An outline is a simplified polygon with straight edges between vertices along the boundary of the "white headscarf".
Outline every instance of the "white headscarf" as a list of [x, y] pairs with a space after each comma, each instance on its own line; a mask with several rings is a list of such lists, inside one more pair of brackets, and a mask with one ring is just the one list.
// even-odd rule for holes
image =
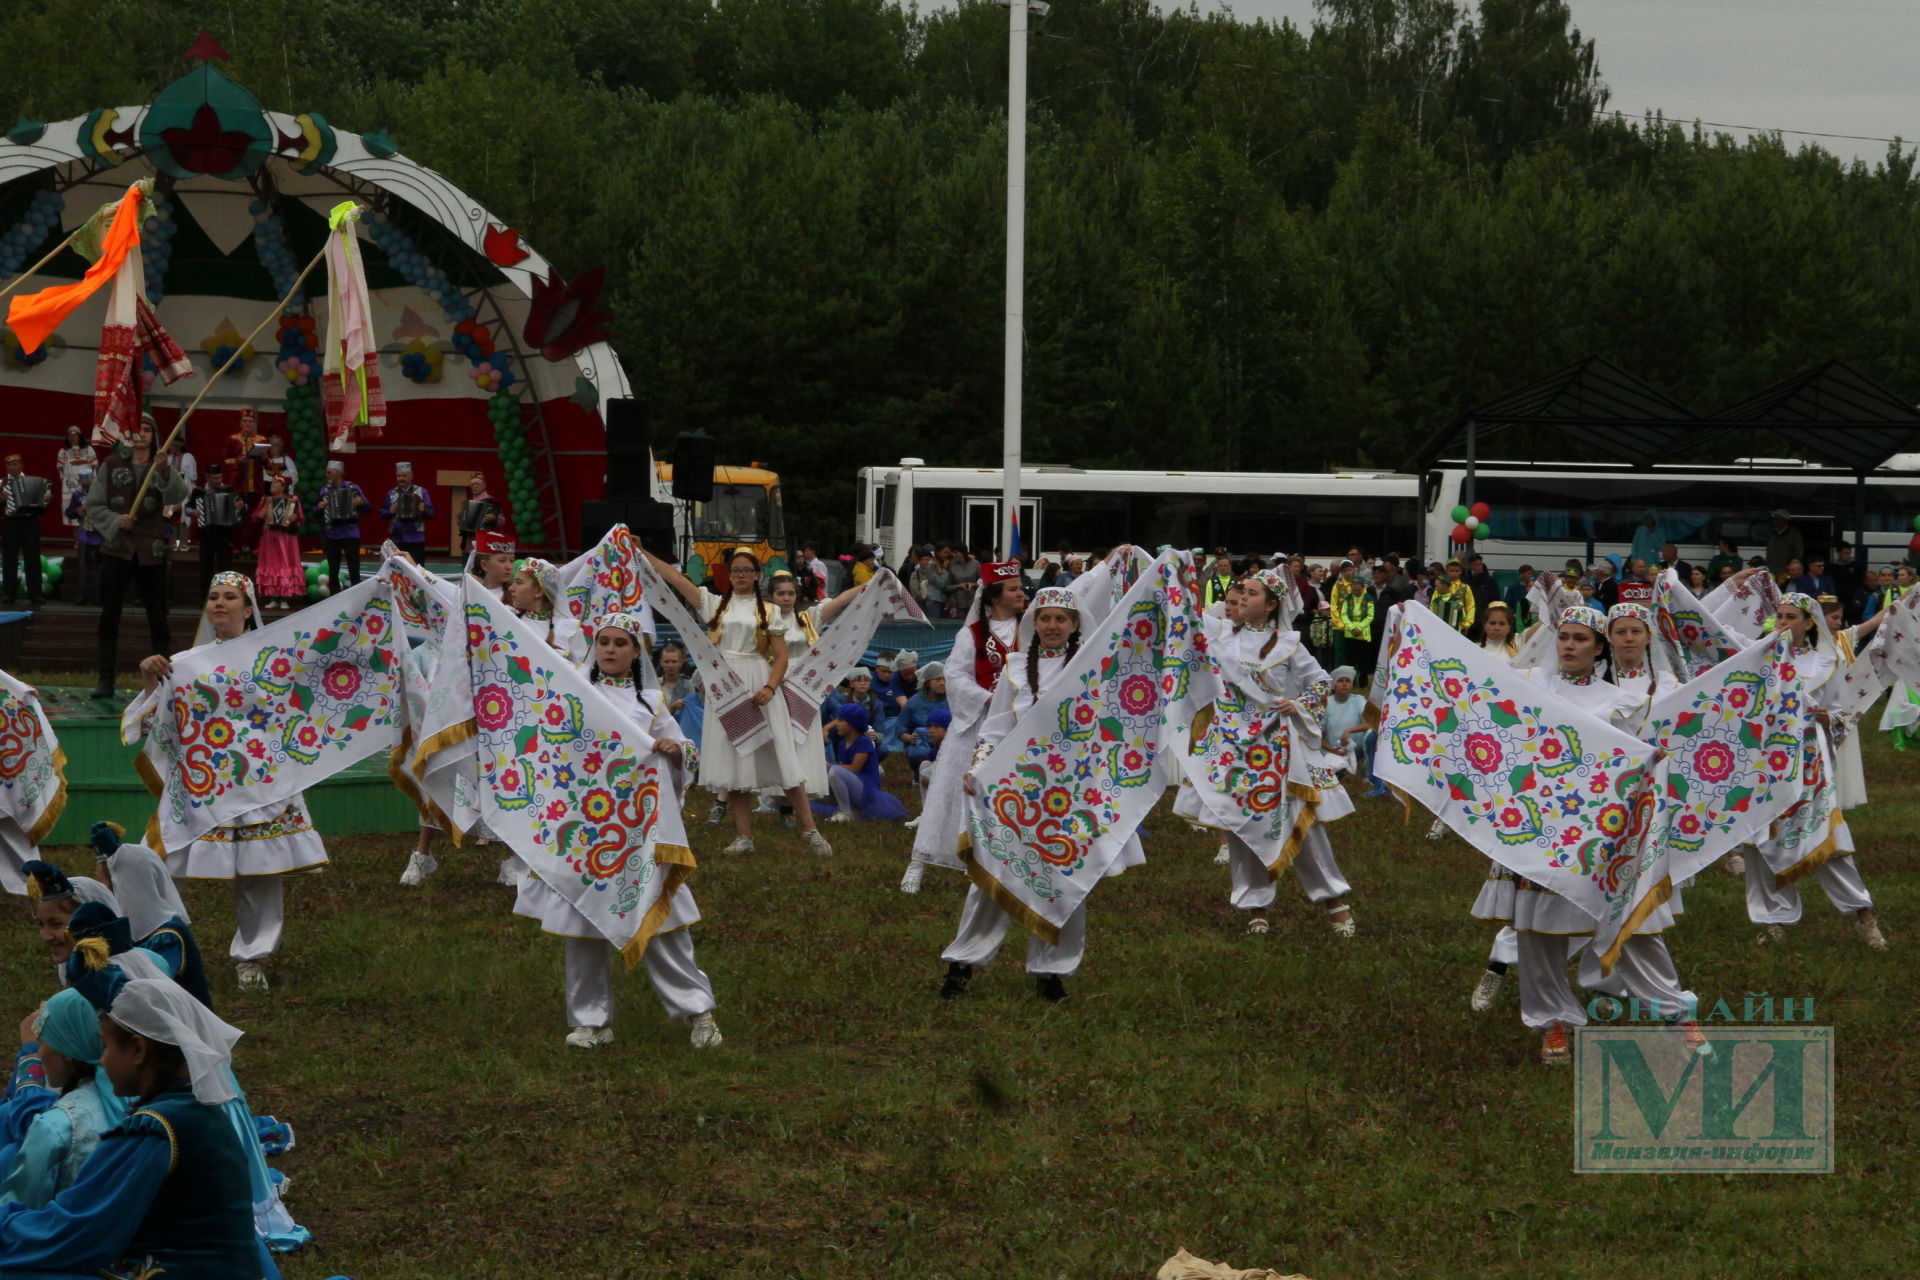
[[169, 979], [133, 978], [120, 988], [107, 1015], [125, 1030], [179, 1048], [184, 1056], [196, 1099], [207, 1106], [220, 1106], [238, 1096], [231, 1082], [231, 1050], [243, 1033], [217, 1017], [183, 988]]
[[191, 919], [163, 862], [153, 850], [142, 844], [122, 844], [109, 861], [121, 906], [135, 942], [143, 940], [173, 917], [190, 924]]
[[73, 895], [78, 904], [93, 902], [105, 906], [117, 916], [124, 914], [115, 893], [103, 883], [90, 877], [82, 876], [72, 876], [69, 880], [73, 890]]
[[111, 957], [110, 966], [119, 968], [129, 980], [142, 979], [153, 979], [171, 982], [176, 981], [154, 953], [143, 948], [137, 947]]
[[[208, 590], [217, 585], [239, 585], [253, 614], [250, 622], [243, 625], [243, 634], [246, 626], [257, 628], [263, 624], [253, 582], [246, 576], [233, 571], [224, 571], [215, 575], [209, 586]], [[203, 598], [203, 609], [196, 627], [193, 647], [197, 648], [215, 641], [213, 625], [205, 610]]]

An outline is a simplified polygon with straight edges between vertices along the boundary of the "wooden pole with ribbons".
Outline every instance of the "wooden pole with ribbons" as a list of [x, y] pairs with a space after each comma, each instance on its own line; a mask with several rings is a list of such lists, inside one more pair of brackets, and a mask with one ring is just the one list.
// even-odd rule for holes
[[239, 360], [243, 351], [276, 319], [283, 315], [307, 277], [326, 257], [326, 248], [323, 244], [322, 250], [310, 260], [295, 279], [286, 294], [252, 332], [238, 344], [228, 358], [210, 377], [206, 385], [187, 406], [164, 443], [156, 445], [146, 474], [128, 510], [128, 515], [137, 512], [156, 474], [161, 456], [181, 434], [189, 419], [227, 370]]

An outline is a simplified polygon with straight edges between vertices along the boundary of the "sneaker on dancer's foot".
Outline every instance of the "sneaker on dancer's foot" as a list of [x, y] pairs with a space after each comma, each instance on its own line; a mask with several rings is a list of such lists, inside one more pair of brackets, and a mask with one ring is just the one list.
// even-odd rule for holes
[[610, 1043], [615, 1035], [610, 1027], [595, 1028], [582, 1026], [573, 1028], [565, 1038], [565, 1043], [570, 1046], [580, 1048], [594, 1048]]
[[1439, 841], [1445, 834], [1447, 829], [1443, 820], [1436, 818], [1426, 833], [1426, 839], [1433, 841]]
[[1257, 916], [1249, 919], [1246, 932], [1251, 935], [1267, 935], [1270, 931], [1270, 923], [1266, 918]]
[[1216, 865], [1223, 865], [1228, 863], [1230, 859], [1228, 844], [1223, 843], [1218, 846], [1216, 854], [1213, 860]]
[[1783, 943], [1787, 937], [1786, 929], [1778, 923], [1764, 925], [1763, 931], [1757, 940], [1762, 945]]
[[1555, 1022], [1546, 1027], [1543, 1037], [1541, 1048], [1541, 1059], [1543, 1063], [1553, 1066], [1567, 1065], [1570, 1061], [1570, 1044], [1567, 1030], [1561, 1023]]
[[1483, 1013], [1491, 1011], [1504, 982], [1504, 972], [1496, 972], [1490, 969], [1483, 971], [1472, 993], [1470, 1004], [1474, 1011]]
[[416, 887], [438, 870], [438, 862], [431, 854], [424, 854], [416, 851], [410, 855], [408, 863], [398, 883], [403, 887]]
[[1336, 936], [1345, 939], [1356, 937], [1357, 927], [1351, 906], [1334, 906], [1329, 909], [1330, 916], [1344, 914], [1346, 919], [1330, 920], [1332, 931]]
[[728, 805], [724, 802], [716, 802], [710, 810], [705, 820], [705, 826], [717, 826], [727, 817]]
[[924, 872], [924, 863], [917, 860], [911, 860], [899, 884], [900, 891], [907, 894], [917, 894], [921, 888]]
[[1881, 951], [1888, 950], [1888, 943], [1869, 907], [1856, 915], [1854, 922], [1855, 930], [1870, 949]]
[[825, 822], [834, 823], [846, 823], [852, 820], [844, 810], [837, 810], [836, 812], [823, 818]]
[[723, 1037], [710, 1011], [698, 1015], [694, 1020], [691, 1027], [690, 1042], [692, 1047], [696, 1049], [714, 1048], [722, 1043]]
[[239, 961], [236, 965], [236, 975], [239, 987], [244, 990], [255, 990], [263, 992], [269, 990], [269, 983], [263, 966], [255, 961]]
[[803, 842], [809, 851], [820, 856], [832, 856], [833, 850], [831, 846], [817, 829], [803, 832]]
[[920, 817], [916, 817], [904, 823], [904, 829], [911, 831], [917, 831], [920, 821]]
[[1042, 974], [1035, 977], [1036, 991], [1039, 997], [1051, 1003], [1059, 1003], [1069, 998], [1063, 979], [1059, 974]]
[[1737, 853], [1728, 854], [1723, 860], [1721, 865], [1727, 873], [1734, 876], [1744, 876], [1745, 863], [1743, 856]]
[[940, 998], [949, 1000], [960, 998], [966, 994], [973, 972], [972, 967], [958, 962], [951, 962], [939, 992]]
[[510, 856], [501, 861], [497, 876], [497, 881], [501, 886], [518, 888], [521, 882], [523, 874], [519, 861], [516, 856]]
[[741, 855], [754, 853], [754, 845], [750, 836], [740, 835], [722, 850], [724, 854]]
[[1669, 1022], [1681, 1036], [1689, 1052], [1698, 1056], [1710, 1056], [1712, 1052], [1711, 1046], [1704, 1032], [1695, 1021], [1675, 1018]]

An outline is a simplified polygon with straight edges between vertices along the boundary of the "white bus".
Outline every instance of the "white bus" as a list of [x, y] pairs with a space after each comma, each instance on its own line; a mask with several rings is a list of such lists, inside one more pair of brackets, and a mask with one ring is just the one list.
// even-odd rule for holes
[[[1315, 559], [1330, 559], [1357, 545], [1370, 556], [1392, 549], [1411, 550], [1418, 533], [1417, 479], [1411, 475], [1373, 472], [1277, 473], [1101, 470], [1035, 465], [1021, 471], [1021, 531], [1030, 562], [1063, 546], [1082, 554], [1126, 543], [1143, 547], [1226, 548], [1235, 555], [1301, 552]], [[1001, 468], [931, 467], [912, 457], [894, 466], [862, 468], [858, 474], [855, 538], [876, 547], [881, 562], [897, 566], [910, 545], [964, 544], [982, 558], [998, 553], [1002, 520]]]
[[[1795, 459], [1751, 458], [1726, 468], [1565, 464], [1549, 470], [1522, 463], [1488, 461], [1476, 463], [1473, 498], [1490, 506], [1491, 536], [1473, 545], [1496, 571], [1527, 565], [1559, 568], [1570, 558], [1586, 563], [1611, 552], [1625, 555], [1649, 510], [1663, 538], [1676, 542], [1681, 558], [1704, 568], [1720, 538], [1730, 538], [1743, 560], [1765, 552], [1771, 510], [1785, 509], [1802, 534], [1809, 555], [1831, 559], [1831, 546], [1840, 539], [1856, 545], [1855, 561], [1874, 568], [1906, 558], [1920, 499], [1920, 470], [1898, 468], [1909, 454], [1860, 481], [1853, 472], [1810, 465]], [[1464, 501], [1465, 463], [1449, 460], [1427, 473], [1422, 553], [1428, 560], [1445, 559], [1454, 525], [1450, 512]]]

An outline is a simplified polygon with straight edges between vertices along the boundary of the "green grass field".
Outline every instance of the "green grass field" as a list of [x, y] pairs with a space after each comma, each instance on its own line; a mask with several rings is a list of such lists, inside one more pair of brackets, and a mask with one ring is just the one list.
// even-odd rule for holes
[[[755, 856], [723, 859], [724, 832], [696, 826], [699, 958], [716, 985], [724, 1046], [696, 1055], [637, 970], [622, 976], [615, 1044], [587, 1052], [562, 1045], [561, 944], [510, 913], [511, 891], [492, 884], [499, 850], [443, 853], [441, 874], [417, 891], [395, 887], [413, 833], [333, 841], [331, 868], [290, 885], [287, 939], [268, 995], [239, 995], [223, 959], [233, 912], [219, 885], [188, 890], [224, 1014], [247, 1031], [236, 1063], [255, 1107], [297, 1125], [289, 1204], [317, 1241], [282, 1263], [290, 1280], [598, 1276], [1145, 1280], [1180, 1245], [1204, 1257], [1314, 1276], [1900, 1276], [1920, 1271], [1912, 1196], [1920, 1170], [1909, 1088], [1920, 1059], [1904, 980], [1920, 936], [1920, 761], [1867, 734], [1871, 805], [1853, 815], [1853, 832], [1893, 950], [1872, 954], [1811, 886], [1805, 919], [1782, 948], [1757, 946], [1736, 878], [1710, 871], [1670, 941], [1684, 980], [1703, 997], [1808, 996], [1836, 1031], [1837, 1172], [1829, 1176], [1573, 1175], [1570, 1073], [1541, 1067], [1509, 982], [1498, 1012], [1475, 1016], [1466, 1001], [1493, 931], [1466, 915], [1485, 862], [1458, 839], [1432, 845], [1387, 802], [1369, 801], [1330, 832], [1355, 894], [1360, 937], [1342, 943], [1296, 892], [1284, 895], [1269, 937], [1244, 935], [1210, 842], [1161, 812], [1149, 825], [1148, 865], [1100, 888], [1092, 900], [1088, 960], [1061, 1007], [1037, 1001], [1019, 963], [1021, 932], [961, 1003], [934, 998], [963, 885], [937, 872], [917, 898], [896, 892], [907, 833], [836, 826], [834, 859], [807, 856], [794, 833], [763, 824]], [[23, 1013], [50, 990], [42, 951], [24, 922], [7, 943], [14, 1006]], [[85, 868], [81, 850], [53, 851], [70, 870]]]

